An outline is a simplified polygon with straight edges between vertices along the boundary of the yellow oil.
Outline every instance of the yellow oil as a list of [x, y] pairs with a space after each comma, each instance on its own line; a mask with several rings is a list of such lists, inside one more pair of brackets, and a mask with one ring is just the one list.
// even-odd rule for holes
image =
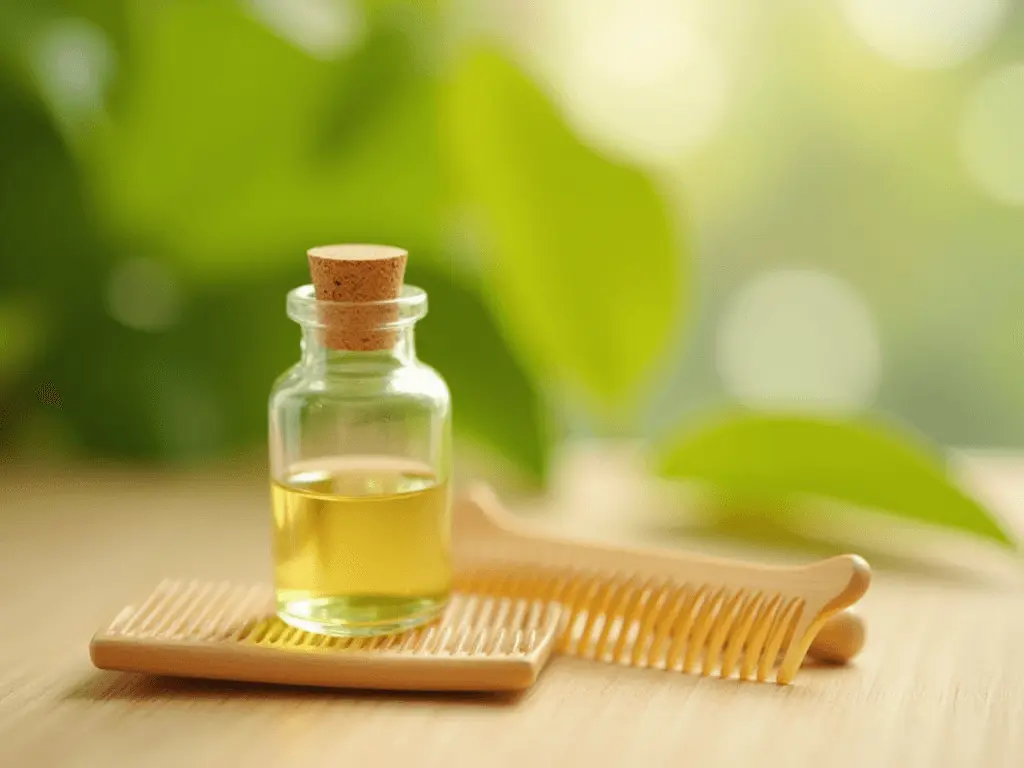
[[452, 583], [449, 488], [424, 467], [390, 460], [345, 459], [304, 464], [283, 481], [272, 484], [277, 612], [286, 623], [311, 631], [342, 636], [376, 635], [404, 630], [433, 619], [444, 606]]

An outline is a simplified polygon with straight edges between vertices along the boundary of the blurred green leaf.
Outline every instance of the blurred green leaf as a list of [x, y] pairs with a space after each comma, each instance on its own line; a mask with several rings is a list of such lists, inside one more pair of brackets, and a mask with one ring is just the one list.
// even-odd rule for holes
[[[415, 252], [439, 250], [444, 240], [443, 228], [451, 208], [440, 157], [437, 82], [416, 58], [413, 38], [420, 30], [385, 25], [371, 28], [360, 45], [334, 67], [316, 103], [302, 139], [302, 162], [288, 174], [262, 173], [242, 186], [196, 229], [192, 247], [231, 270], [247, 269], [252, 262], [245, 251], [260, 249], [269, 256], [277, 250], [279, 260], [301, 252], [312, 243], [337, 242], [394, 242]], [[292, 243], [303, 243], [302, 249], [292, 249]], [[267, 140], [284, 140], [271, 133]], [[250, 148], [258, 156], [260, 147]]]
[[332, 58], [317, 58], [279, 36], [237, 3], [226, 0], [183, 0], [169, 4], [135, 3], [131, 47], [137, 61], [119, 90], [119, 105], [97, 166], [110, 220], [140, 243], [159, 242], [189, 272], [206, 280], [273, 268], [289, 259], [303, 259], [292, 244], [365, 240], [438, 245], [446, 206], [437, 139], [437, 103], [434, 80], [416, 61], [411, 40], [418, 30], [380, 24]]
[[[42, 174], [52, 155], [64, 175], [77, 174], [39, 104], [0, 125], [12, 155], [2, 171], [23, 192], [0, 239], [12, 251], [61, 253], [62, 268], [44, 282], [33, 260], [10, 260], [2, 264], [20, 295], [37, 288], [69, 300], [40, 375], [51, 389], [49, 406], [67, 423], [80, 448], [105, 455], [185, 461], [247, 447], [265, 439], [265, 399], [273, 378], [298, 358], [298, 331], [283, 315], [285, 291], [308, 280], [303, 252], [313, 241], [394, 240], [415, 253], [410, 276], [431, 294], [432, 314], [421, 335], [421, 349], [449, 380], [457, 402], [457, 430], [498, 449], [536, 478], [543, 477], [548, 449], [538, 394], [500, 335], [490, 309], [473, 285], [422, 263], [436, 254], [448, 204], [440, 169], [436, 86], [410, 41], [418, 17], [379, 10], [361, 42], [332, 61], [318, 60], [283, 40], [233, 2], [186, 0], [166, 6], [132, 2], [131, 48], [137, 65], [123, 73], [109, 133], [101, 133], [95, 163], [111, 227], [128, 245], [119, 256], [164, 266], [180, 305], [166, 326], [148, 330], [122, 325], [108, 308], [115, 259], [85, 259], [96, 238], [83, 236], [81, 223], [53, 228], [59, 210], [82, 216], [77, 179]], [[142, 303], [149, 287], [143, 280], [135, 289]], [[42, 214], [41, 203], [60, 209]], [[68, 283], [70, 297], [55, 289]]]
[[[196, 371], [176, 355], [169, 335], [144, 333], [124, 327], [105, 314], [100, 306], [95, 306], [82, 313], [77, 323], [64, 326], [55, 344], [55, 353], [43, 367], [43, 379], [51, 384], [54, 390], [52, 407], [59, 410], [61, 417], [71, 428], [71, 438], [76, 447], [93, 454], [145, 460], [182, 458], [165, 448], [165, 441], [172, 441], [179, 430], [180, 413], [170, 414], [160, 403], [169, 399], [164, 393], [173, 387], [176, 379], [194, 382]], [[208, 410], [197, 402], [195, 412], [209, 417]]]
[[124, 30], [124, 0], [94, 0], [84, 3], [80, 0], [33, 0], [26, 2], [8, 1], [0, 4], [0, 64], [18, 70], [28, 80], [34, 79], [31, 73], [34, 55], [46, 29], [56, 22], [70, 20], [87, 22], [95, 25], [108, 36], [119, 40]]
[[835, 421], [795, 416], [739, 414], [713, 421], [660, 447], [660, 471], [668, 476], [696, 481], [723, 493], [750, 500], [774, 502], [804, 497], [824, 497], [885, 512], [897, 517], [942, 526], [988, 538], [1008, 547], [1016, 547], [1013, 538], [993, 516], [949, 480], [941, 459], [913, 440], [872, 421]]
[[22, 298], [0, 299], [0, 395], [2, 395], [10, 380], [22, 374], [40, 357], [45, 337], [45, 318], [39, 302]]
[[[111, 262], [111, 251], [95, 227], [84, 185], [72, 157], [41, 101], [28, 92], [17, 72], [0, 68], [0, 189], [4, 192], [0, 209], [0, 305], [4, 310], [0, 319], [0, 365], [5, 377], [0, 405], [0, 429], [5, 439], [12, 437], [40, 405], [41, 391], [53, 383], [44, 374], [51, 362], [66, 354], [65, 330], [73, 327], [88, 328], [90, 307], [100, 304], [105, 267]], [[89, 377], [93, 367], [88, 364], [68, 380], [75, 383]]]
[[[262, 176], [285, 177], [304, 164], [302, 137], [315, 114], [317, 98], [324, 92], [331, 68], [282, 39], [243, 10], [242, 4], [225, 0], [184, 0], [165, 4], [134, 2], [132, 18], [132, 48], [137, 52], [133, 69], [127, 73], [109, 140], [100, 163], [113, 212], [125, 230], [138, 234], [164, 233], [184, 240], [201, 222], [208, 221], [241, 189]], [[178, 255], [187, 260], [195, 255], [186, 251]]]
[[455, 168], [482, 227], [483, 242], [490, 255], [487, 274], [494, 289], [493, 300], [508, 325], [512, 337], [540, 373], [549, 380], [571, 382], [610, 413], [629, 405], [665, 347], [682, 301], [686, 270], [677, 252], [667, 211], [652, 182], [637, 170], [608, 160], [582, 145], [568, 129], [554, 107], [517, 67], [495, 50], [483, 48], [464, 58], [451, 85], [445, 116]]
[[538, 482], [544, 479], [548, 462], [550, 435], [547, 430], [545, 409], [531, 381], [518, 361], [511, 354], [483, 297], [471, 284], [439, 266], [440, 260], [410, 261], [408, 280], [428, 291], [430, 313], [417, 327], [417, 347], [421, 358], [443, 374], [452, 392], [455, 431], [482, 442], [513, 462]]
[[0, 291], [51, 299], [56, 314], [73, 317], [77, 306], [95, 298], [89, 294], [98, 286], [97, 267], [108, 262], [109, 256], [101, 242], [88, 202], [87, 191], [67, 146], [40, 100], [28, 92], [12, 72], [0, 70], [0, 188], [3, 192], [0, 221]]
[[80, 447], [93, 453], [127, 458], [181, 462], [226, 455], [261, 444], [266, 439], [266, 398], [275, 377], [299, 358], [298, 330], [284, 315], [284, 292], [301, 281], [302, 264], [296, 272], [246, 277], [227, 283], [179, 286], [183, 296], [180, 314], [168, 328], [152, 331], [129, 328], [114, 319], [99, 305], [82, 312], [78, 322], [65, 327], [59, 349], [43, 371], [59, 394], [61, 411]]

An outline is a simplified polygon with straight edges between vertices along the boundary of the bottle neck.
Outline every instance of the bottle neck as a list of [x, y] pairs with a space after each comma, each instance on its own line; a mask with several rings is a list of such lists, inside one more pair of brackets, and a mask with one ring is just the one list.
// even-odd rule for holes
[[301, 355], [301, 365], [318, 368], [364, 365], [374, 368], [380, 366], [391, 368], [397, 365], [408, 365], [417, 362], [413, 326], [409, 326], [394, 330], [391, 346], [377, 350], [363, 351], [341, 350], [330, 348], [324, 342], [324, 333], [321, 327], [306, 327], [302, 328]]

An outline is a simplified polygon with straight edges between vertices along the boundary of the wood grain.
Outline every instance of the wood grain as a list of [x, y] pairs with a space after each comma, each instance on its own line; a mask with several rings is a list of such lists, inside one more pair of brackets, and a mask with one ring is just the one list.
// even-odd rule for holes
[[320, 687], [378, 689], [389, 691], [516, 691], [531, 687], [553, 652], [564, 611], [561, 604], [454, 593], [437, 621], [407, 632], [373, 637], [330, 637], [286, 625], [277, 615], [272, 584], [240, 585], [227, 583], [167, 580], [134, 606], [128, 606], [91, 639], [90, 656], [96, 668], [156, 675]]
[[[940, 766], [1021, 766], [1024, 760], [1024, 602], [1019, 578], [933, 568], [929, 572], [882, 569], [861, 606], [869, 628], [868, 646], [854, 667], [805, 669], [794, 686], [783, 688], [556, 658], [533, 688], [521, 695], [433, 695], [345, 692], [152, 678], [93, 670], [88, 659], [88, 639], [104, 620], [164, 576], [249, 581], [269, 578], [268, 495], [258, 474], [244, 472], [234, 476], [150, 476], [113, 471], [45, 475], [11, 471], [0, 479], [0, 617], [0, 766], [179, 766], [388, 764], [401, 760], [418, 766], [591, 765], [721, 765]], [[976, 490], [1018, 524], [1024, 517], [1024, 460], [982, 458], [963, 466]], [[560, 509], [591, 482], [571, 460], [555, 485], [554, 502]], [[611, 511], [592, 506], [589, 533], [611, 531]], [[625, 493], [604, 498], [626, 508], [636, 500]]]

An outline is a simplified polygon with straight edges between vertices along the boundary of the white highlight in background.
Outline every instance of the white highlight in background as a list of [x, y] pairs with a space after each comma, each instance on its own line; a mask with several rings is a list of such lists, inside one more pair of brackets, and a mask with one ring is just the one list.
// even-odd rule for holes
[[182, 293], [180, 283], [164, 263], [153, 259], [139, 258], [122, 262], [115, 266], [108, 279], [106, 289], [106, 304], [108, 312], [113, 318], [125, 326], [136, 330], [153, 332], [168, 329], [181, 319]]
[[262, 22], [283, 38], [315, 57], [326, 60], [335, 58], [355, 44], [362, 37], [364, 24], [359, 10], [351, 0], [249, 0], [253, 13]]
[[1004, 204], [1024, 206], [1024, 62], [1019, 62], [990, 74], [974, 90], [966, 106], [961, 126], [960, 141], [961, 154], [968, 173], [972, 179], [987, 195]]
[[105, 32], [100, 27], [84, 19], [68, 18], [55, 21], [43, 29], [31, 52], [31, 66], [43, 93], [58, 116], [66, 121], [74, 122], [98, 113], [103, 107], [105, 92], [114, 72], [115, 56]]
[[898, 64], [913, 68], [941, 68], [959, 63], [979, 51], [994, 35], [1009, 13], [1009, 0], [841, 0], [842, 8], [851, 27], [878, 54]]
[[552, 3], [546, 10], [552, 15], [552, 50], [548, 53], [566, 110], [579, 131], [596, 144], [650, 165], [675, 160], [709, 140], [719, 126], [727, 108], [728, 78], [723, 57], [703, 30], [699, 4], [677, 0], [565, 0]]
[[881, 370], [881, 351], [877, 330], [870, 310], [852, 286], [840, 278], [817, 271], [787, 269], [771, 271], [757, 276], [740, 288], [725, 309], [716, 339], [717, 368], [727, 391], [745, 405], [753, 407], [782, 407], [813, 411], [847, 412], [869, 405], [877, 389]]

